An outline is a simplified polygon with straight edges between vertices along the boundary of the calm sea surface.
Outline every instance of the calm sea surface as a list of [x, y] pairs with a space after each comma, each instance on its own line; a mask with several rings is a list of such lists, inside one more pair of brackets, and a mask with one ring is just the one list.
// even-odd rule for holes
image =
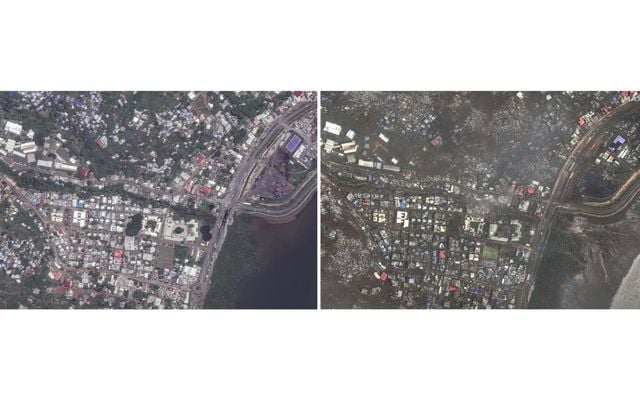
[[285, 224], [270, 224], [257, 217], [252, 220], [249, 227], [249, 233], [257, 241], [257, 260], [263, 266], [259, 272], [247, 278], [241, 285], [237, 299], [237, 308], [316, 308], [317, 302], [317, 197], [314, 197], [300, 214], [295, 221]]

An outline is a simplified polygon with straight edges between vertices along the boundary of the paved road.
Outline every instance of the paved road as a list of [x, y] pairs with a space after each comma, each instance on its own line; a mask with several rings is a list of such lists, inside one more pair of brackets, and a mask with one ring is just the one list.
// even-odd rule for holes
[[313, 169], [309, 174], [301, 185], [288, 197], [286, 202], [268, 203], [245, 204], [243, 203], [238, 205], [238, 211], [249, 214], [259, 216], [271, 222], [288, 222], [293, 221], [298, 213], [307, 205], [309, 201], [317, 192], [317, 170]]
[[199, 279], [192, 287], [189, 303], [190, 308], [202, 308], [206, 294], [209, 288], [213, 271], [213, 267], [226, 237], [228, 227], [232, 222], [244, 195], [251, 189], [252, 185], [250, 181], [255, 180], [261, 170], [260, 164], [264, 161], [266, 154], [274, 145], [277, 141], [276, 137], [284, 128], [316, 108], [316, 102], [306, 102], [295, 106], [269, 124], [260, 141], [241, 162], [228, 189], [227, 194], [219, 205], [219, 216], [211, 230], [213, 237], [207, 247], [202, 264], [202, 271]]
[[611, 122], [620, 118], [627, 114], [640, 108], [640, 102], [632, 101], [621, 105], [613, 109], [595, 122], [574, 147], [557, 176], [549, 197], [548, 204], [540, 224], [535, 238], [531, 245], [532, 249], [529, 260], [528, 270], [530, 274], [529, 278], [525, 285], [525, 290], [520, 303], [520, 307], [527, 307], [534, 288], [535, 280], [542, 251], [549, 235], [555, 211], [559, 208], [574, 190], [574, 186], [580, 179], [580, 175], [591, 165], [593, 158], [608, 135], [604, 130]]
[[[212, 229], [213, 239], [208, 243], [203, 260], [202, 272], [198, 281], [191, 286], [191, 298], [189, 303], [192, 308], [202, 307], [207, 292], [209, 287], [214, 264], [226, 236], [227, 228], [232, 222], [237, 210], [264, 216], [275, 221], [286, 219], [304, 208], [301, 204], [310, 197], [309, 191], [315, 192], [316, 188], [315, 177], [311, 182], [308, 177], [296, 191], [289, 201], [275, 208], [267, 210], [260, 207], [252, 208], [244, 205], [239, 206], [244, 196], [250, 191], [254, 181], [261, 171], [266, 159], [279, 143], [277, 137], [283, 130], [290, 129], [290, 125], [316, 108], [316, 102], [305, 102], [296, 105], [270, 123], [265, 130], [260, 141], [242, 161], [236, 172], [224, 198], [215, 198], [207, 200], [218, 205], [220, 215]], [[55, 176], [78, 185], [87, 186], [87, 180], [79, 179], [67, 173], [34, 167], [15, 162], [7, 156], [2, 156], [1, 160], [17, 171], [26, 171]], [[165, 189], [161, 189], [155, 186], [134, 181], [122, 179], [118, 177], [111, 177], [97, 182], [104, 185], [125, 184], [129, 189], [134, 188], [147, 194], [163, 195], [170, 192]], [[33, 209], [45, 226], [50, 225], [22, 194], [22, 190], [11, 182], [12, 186], [26, 208]], [[56, 260], [60, 259], [56, 250]]]
[[602, 201], [589, 201], [578, 203], [569, 203], [558, 205], [558, 210], [568, 213], [585, 216], [591, 218], [613, 218], [624, 212], [635, 200], [640, 192], [640, 170], [636, 170], [633, 174], [609, 199]]

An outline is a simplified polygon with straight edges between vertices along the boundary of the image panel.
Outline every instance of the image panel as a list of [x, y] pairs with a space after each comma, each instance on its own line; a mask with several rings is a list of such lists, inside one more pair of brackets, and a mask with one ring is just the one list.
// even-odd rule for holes
[[0, 308], [164, 309], [231, 308], [317, 308], [317, 159], [317, 92], [194, 91], [190, 92], [91, 92], [0, 92]]
[[521, 308], [640, 308], [640, 200], [640, 94], [636, 92], [512, 92], [321, 92], [321, 308], [329, 308], [512, 309]]

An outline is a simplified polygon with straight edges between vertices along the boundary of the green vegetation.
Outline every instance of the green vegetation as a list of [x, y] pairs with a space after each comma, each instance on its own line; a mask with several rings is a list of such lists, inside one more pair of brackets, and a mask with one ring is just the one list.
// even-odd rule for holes
[[227, 108], [230, 113], [241, 119], [252, 119], [266, 109], [267, 105], [267, 100], [263, 92], [256, 95], [249, 93], [243, 93], [237, 94], [234, 92], [222, 92], [225, 98], [229, 100], [232, 103], [233, 107]]
[[213, 209], [213, 205], [212, 205], [205, 200], [202, 200], [199, 205], [198, 208], [197, 213], [200, 215], [206, 215], [211, 214], [211, 210]]
[[149, 220], [146, 225], [146, 229], [153, 230], [155, 230], [157, 227], [157, 221], [155, 220]]
[[43, 177], [36, 177], [31, 173], [23, 172], [16, 180], [16, 184], [20, 187], [25, 189], [34, 190], [42, 192], [49, 191], [60, 193], [78, 193], [78, 186], [70, 183], [65, 183], [55, 182]]
[[178, 245], [175, 248], [174, 259], [179, 263], [184, 263], [188, 256], [188, 249], [186, 246]]
[[171, 109], [177, 105], [179, 101], [174, 93], [168, 92], [137, 92], [133, 97], [133, 102], [138, 110], [147, 109], [153, 112], [159, 112]]
[[135, 167], [131, 164], [118, 161], [112, 159], [114, 144], [110, 142], [105, 149], [99, 148], [95, 142], [96, 138], [88, 138], [83, 141], [75, 140], [71, 140], [64, 144], [71, 154], [82, 157], [91, 162], [90, 168], [96, 178], [100, 179], [113, 174], [131, 174], [131, 171], [135, 171]]
[[244, 140], [248, 134], [247, 130], [243, 127], [241, 128], [234, 128], [230, 131], [229, 135], [233, 138], [235, 144], [241, 144]]
[[127, 236], [134, 236], [138, 234], [142, 228], [143, 214], [139, 213], [132, 216], [130, 221], [126, 226], [125, 232]]
[[[107, 122], [109, 129], [113, 129], [115, 123], [128, 123], [133, 119], [134, 113], [134, 107], [131, 101], [131, 95], [125, 95], [123, 92], [101, 92], [102, 98], [101, 110], [105, 114], [105, 119]], [[117, 100], [126, 101], [128, 102], [121, 107]], [[110, 116], [106, 119], [106, 115]]]
[[482, 254], [483, 259], [488, 259], [496, 261], [498, 258], [498, 248], [489, 245], [485, 245]]
[[215, 265], [210, 289], [205, 298], [204, 308], [236, 308], [236, 301], [242, 281], [247, 277], [257, 272], [260, 267], [256, 259], [256, 242], [249, 234], [248, 229], [250, 218], [246, 216], [240, 216], [231, 226]]
[[289, 181], [293, 186], [297, 186], [301, 184], [307, 176], [309, 170], [304, 168], [303, 166], [296, 161], [295, 160], [290, 173]]
[[41, 246], [42, 235], [35, 223], [27, 211], [19, 207], [18, 206], [18, 211], [11, 221], [7, 218], [6, 218], [4, 213], [0, 213], [0, 229], [5, 230], [15, 239], [31, 239], [37, 245]]
[[142, 290], [136, 290], [132, 295], [134, 299], [141, 302], [147, 299], [148, 295]]
[[562, 229], [562, 226], [567, 220], [556, 220], [551, 228], [550, 234], [546, 244], [540, 261], [536, 278], [536, 285], [531, 297], [530, 307], [539, 308], [553, 308], [558, 307], [559, 299], [558, 299], [562, 286], [571, 275], [580, 271], [580, 261], [577, 257], [581, 251], [581, 243], [570, 234]]

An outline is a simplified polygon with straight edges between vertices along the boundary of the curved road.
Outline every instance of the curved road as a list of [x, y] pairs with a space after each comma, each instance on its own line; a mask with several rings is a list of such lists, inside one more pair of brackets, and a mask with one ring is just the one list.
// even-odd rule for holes
[[235, 176], [230, 185], [226, 196], [219, 205], [219, 215], [212, 229], [213, 238], [209, 243], [204, 255], [201, 272], [198, 281], [192, 285], [189, 302], [189, 308], [203, 308], [204, 300], [210, 286], [213, 271], [213, 267], [221, 249], [226, 236], [228, 227], [232, 222], [243, 196], [251, 185], [250, 181], [257, 177], [256, 172], [261, 171], [260, 164], [268, 150], [276, 143], [277, 137], [284, 128], [316, 108], [316, 102], [306, 102], [295, 106], [269, 124], [261, 140], [243, 160], [236, 171]]
[[609, 135], [603, 131], [611, 122], [640, 109], [640, 101], [631, 101], [618, 106], [596, 121], [575, 146], [559, 172], [549, 197], [549, 202], [546, 208], [535, 238], [531, 245], [531, 251], [528, 268], [530, 275], [525, 285], [524, 292], [520, 303], [520, 307], [527, 307], [535, 286], [535, 278], [539, 264], [543, 247], [548, 238], [555, 210], [559, 208], [570, 209], [570, 205], [564, 203], [570, 193], [575, 190], [573, 188], [583, 171], [591, 165], [591, 161]]
[[566, 213], [571, 213], [576, 215], [580, 215], [592, 218], [607, 218], [614, 217], [624, 212], [634, 201], [640, 192], [640, 170], [637, 170], [610, 198], [604, 201], [596, 201], [577, 203], [570, 203], [559, 205], [558, 209]]
[[[226, 236], [227, 228], [232, 222], [237, 210], [263, 217], [275, 223], [291, 221], [303, 208], [316, 191], [317, 181], [315, 169], [290, 197], [289, 201], [265, 208], [259, 204], [254, 207], [241, 204], [243, 196], [247, 193], [261, 170], [265, 159], [277, 145], [278, 136], [284, 130], [291, 129], [290, 125], [305, 115], [317, 108], [317, 101], [311, 101], [295, 105], [270, 123], [263, 133], [260, 141], [242, 160], [228, 189], [227, 195], [221, 199], [216, 198], [208, 200], [218, 205], [220, 215], [212, 229], [213, 238], [208, 244], [204, 255], [200, 277], [191, 287], [189, 306], [193, 308], [201, 308], [210, 285], [213, 267]], [[6, 156], [0, 156], [0, 160], [18, 171], [29, 171], [59, 177], [73, 183], [86, 186], [87, 180], [80, 179], [63, 172], [42, 169], [15, 162]], [[162, 195], [168, 192], [155, 186], [124, 179], [112, 177], [101, 181], [101, 185], [121, 184], [143, 191], [148, 194]], [[18, 194], [28, 208], [30, 204], [24, 197]], [[13, 188], [17, 193], [21, 192], [15, 184], [11, 183]], [[37, 209], [36, 214], [41, 217]], [[46, 221], [41, 219], [46, 226]]]

